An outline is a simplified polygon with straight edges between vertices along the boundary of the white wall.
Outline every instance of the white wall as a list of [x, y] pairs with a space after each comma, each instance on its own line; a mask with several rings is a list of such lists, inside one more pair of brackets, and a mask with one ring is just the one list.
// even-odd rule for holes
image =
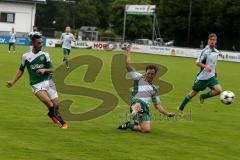
[[10, 31], [12, 27], [15, 27], [15, 31], [18, 32], [29, 32], [32, 30], [32, 26], [34, 25], [36, 9], [36, 5], [34, 4], [26, 4], [14, 3], [10, 3], [0, 2], [0, 12], [11, 12], [15, 13], [15, 23], [6, 23], [0, 22], [0, 31]]

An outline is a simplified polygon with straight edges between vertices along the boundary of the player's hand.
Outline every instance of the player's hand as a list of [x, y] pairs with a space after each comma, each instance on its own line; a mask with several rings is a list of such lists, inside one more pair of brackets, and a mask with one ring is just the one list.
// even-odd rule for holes
[[168, 112], [167, 117], [175, 117], [177, 115], [174, 113], [169, 113]]
[[6, 86], [9, 88], [13, 86], [14, 82], [11, 80], [7, 81], [6, 82]]
[[206, 64], [205, 69], [207, 72], [211, 72], [213, 70], [207, 65]]
[[42, 74], [44, 74], [45, 73], [45, 69], [39, 69], [35, 72]]

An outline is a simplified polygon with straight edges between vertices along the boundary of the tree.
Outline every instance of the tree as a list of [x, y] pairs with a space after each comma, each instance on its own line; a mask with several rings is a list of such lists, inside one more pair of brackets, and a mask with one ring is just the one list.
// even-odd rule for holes
[[[143, 16], [128, 16], [126, 22], [126, 38], [132, 40], [136, 38], [150, 38], [152, 33], [152, 19], [151, 17]], [[122, 36], [123, 30], [124, 12], [126, 3], [127, 4], [139, 4], [137, 5], [151, 4], [151, 1], [149, 0], [115, 0], [112, 4], [110, 20], [111, 24], [113, 24], [113, 27], [116, 33]]]

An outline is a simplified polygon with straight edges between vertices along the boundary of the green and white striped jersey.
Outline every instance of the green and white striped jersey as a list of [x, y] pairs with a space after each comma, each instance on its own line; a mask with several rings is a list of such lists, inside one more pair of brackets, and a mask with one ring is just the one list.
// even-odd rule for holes
[[9, 42], [10, 43], [15, 43], [16, 41], [16, 32], [12, 32], [12, 30], [9, 34], [10, 37]]
[[24, 71], [24, 70], [26, 66], [29, 74], [30, 81], [30, 85], [33, 85], [41, 82], [47, 80], [52, 79], [52, 75], [49, 73], [42, 74], [37, 72], [38, 69], [47, 68], [52, 68], [53, 66], [50, 58], [49, 53], [41, 51], [39, 51], [39, 52], [35, 54], [31, 52], [30, 52], [23, 54], [21, 60], [21, 64], [19, 70]]
[[60, 39], [63, 44], [62, 43], [62, 48], [69, 49], [71, 49], [71, 45], [72, 41], [76, 40], [75, 39], [73, 34], [71, 33], [69, 33], [65, 32], [64, 34], [63, 32]]
[[206, 46], [201, 53], [196, 62], [200, 62], [207, 65], [211, 68], [211, 72], [207, 72], [204, 68], [201, 68], [201, 69], [197, 76], [197, 80], [207, 80], [215, 76], [217, 63], [219, 52], [216, 48], [212, 49], [208, 47], [210, 46]]
[[132, 92], [132, 100], [137, 99], [139, 99], [145, 102], [148, 106], [149, 107], [152, 99], [153, 104], [155, 105], [160, 104], [160, 99], [159, 94], [156, 88], [152, 83], [148, 82], [145, 76], [140, 73], [136, 71], [131, 71], [133, 72], [129, 72], [131, 77], [134, 81], [134, 84]]

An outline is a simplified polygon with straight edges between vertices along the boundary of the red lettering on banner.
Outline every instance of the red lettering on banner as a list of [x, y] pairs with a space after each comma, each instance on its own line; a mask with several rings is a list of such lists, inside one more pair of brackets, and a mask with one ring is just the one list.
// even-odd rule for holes
[[104, 43], [94, 43], [94, 46], [92, 46], [96, 49], [104, 49], [108, 48], [108, 44]]

